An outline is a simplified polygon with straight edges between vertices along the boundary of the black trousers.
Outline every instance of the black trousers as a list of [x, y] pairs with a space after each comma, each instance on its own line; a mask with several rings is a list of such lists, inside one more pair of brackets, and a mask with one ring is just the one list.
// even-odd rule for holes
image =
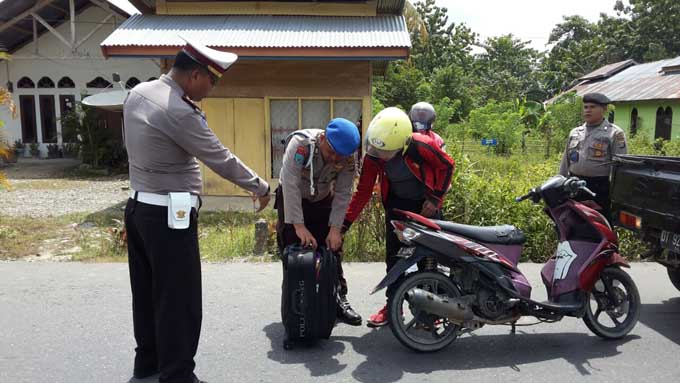
[[135, 375], [160, 370], [159, 382], [168, 383], [194, 382], [194, 359], [199, 341], [202, 318], [202, 299], [201, 270], [197, 230], [197, 210], [192, 208], [190, 228], [182, 230], [169, 229], [167, 225], [167, 208], [142, 203], [129, 199], [125, 212], [125, 223], [128, 241], [128, 258], [132, 295], [134, 334], [137, 345], [134, 368]]
[[[399, 260], [397, 256], [398, 251], [404, 246], [399, 240], [393, 229], [390, 221], [397, 219], [404, 219], [393, 212], [393, 208], [416, 213], [420, 213], [425, 200], [417, 200], [401, 199], [389, 194], [385, 206], [385, 217], [386, 239], [385, 243], [386, 247], [385, 259], [386, 265], [386, 271], [389, 272]], [[394, 283], [386, 288], [386, 295], [388, 299], [391, 298], [393, 292], [398, 283]], [[432, 218], [435, 219], [441, 219], [442, 215], [438, 210]]]
[[[312, 202], [302, 199], [302, 207], [305, 226], [315, 238], [318, 246], [325, 246], [326, 238], [330, 230], [328, 223], [332, 208], [332, 195], [320, 201]], [[277, 210], [278, 215], [277, 228], [277, 243], [280, 256], [285, 248], [290, 245], [300, 243], [293, 225], [285, 223], [284, 204], [282, 188], [280, 187], [276, 189], [274, 206]], [[347, 282], [344, 276], [342, 265], [342, 251], [336, 253], [337, 257], [338, 273], [338, 295], [345, 296], [348, 291]]]
[[587, 187], [596, 194], [595, 198], [581, 191], [573, 198], [577, 201], [583, 201], [592, 200], [602, 207], [600, 212], [606, 217], [609, 222], [611, 222], [611, 209], [610, 188], [609, 177], [606, 176], [602, 177], [585, 177], [577, 175], [573, 175], [585, 181], [586, 181]]

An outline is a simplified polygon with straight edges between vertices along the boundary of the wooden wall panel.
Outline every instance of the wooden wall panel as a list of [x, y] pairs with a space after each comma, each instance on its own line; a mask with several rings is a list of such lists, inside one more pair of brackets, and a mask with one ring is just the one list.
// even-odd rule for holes
[[371, 92], [370, 83], [370, 62], [364, 61], [257, 61], [243, 60], [235, 64], [223, 77], [212, 92], [209, 97], [236, 98], [240, 97], [251, 98], [278, 97], [357, 97], [370, 96]]
[[[266, 178], [268, 141], [265, 123], [265, 99], [235, 99], [209, 98], [203, 100], [201, 104], [202, 108], [206, 114], [208, 125], [215, 133], [222, 143], [249, 167], [262, 177]], [[249, 194], [239, 187], [224, 179], [202, 164], [204, 187], [204, 195], [224, 195], [231, 196], [245, 195]]]
[[[266, 179], [267, 159], [266, 151], [269, 151], [269, 143], [267, 137], [265, 122], [265, 104], [264, 99], [247, 99], [242, 98], [234, 100], [235, 153], [244, 163], [262, 177]], [[245, 195], [248, 193], [237, 187], [239, 195]]]
[[[225, 147], [233, 151], [235, 142], [234, 123], [234, 99], [207, 98], [201, 101], [201, 107], [206, 114], [208, 125], [215, 133]], [[204, 189], [203, 192], [207, 195], [234, 195], [238, 188], [215, 173], [206, 166], [202, 164]]]

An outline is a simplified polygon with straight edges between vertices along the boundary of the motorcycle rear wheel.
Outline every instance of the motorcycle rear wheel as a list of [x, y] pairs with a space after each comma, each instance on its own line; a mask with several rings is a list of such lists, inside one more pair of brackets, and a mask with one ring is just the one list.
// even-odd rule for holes
[[425, 312], [411, 305], [407, 299], [407, 293], [414, 288], [425, 289], [438, 295], [448, 297], [460, 297], [461, 293], [458, 287], [445, 275], [434, 272], [417, 272], [406, 278], [396, 289], [393, 296], [388, 305], [388, 311], [390, 327], [395, 337], [405, 346], [418, 352], [433, 352], [438, 351], [448, 346], [454, 341], [461, 327], [454, 324], [446, 318]]
[[608, 267], [603, 270], [592, 291], [588, 294], [585, 314], [583, 320], [588, 328], [595, 334], [605, 339], [619, 339], [625, 337], [635, 326], [640, 316], [640, 298], [638, 290], [632, 278], [624, 271], [616, 267]]

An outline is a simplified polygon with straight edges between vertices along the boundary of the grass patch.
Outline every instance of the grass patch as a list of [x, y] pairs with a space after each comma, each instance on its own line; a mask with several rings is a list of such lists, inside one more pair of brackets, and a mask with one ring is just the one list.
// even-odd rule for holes
[[[17, 259], [41, 253], [41, 258], [69, 259], [74, 261], [91, 262], [127, 262], [127, 251], [123, 220], [124, 216], [123, 203], [94, 213], [79, 213], [55, 217], [37, 218], [0, 216], [0, 259]], [[276, 258], [269, 255], [257, 257], [252, 256], [254, 245], [254, 223], [261, 218], [265, 218], [270, 224], [270, 237], [268, 243], [268, 248], [271, 254], [275, 254], [275, 234], [273, 230], [276, 218], [274, 211], [262, 214], [235, 212], [205, 212], [200, 213], [199, 227], [200, 249], [203, 260], [215, 262], [246, 258], [250, 261], [261, 262]]]
[[[252, 256], [254, 245], [254, 224], [261, 216], [272, 222], [276, 220], [273, 213], [262, 214], [246, 213], [240, 212], [204, 211], [199, 214], [199, 243], [202, 260], [217, 262], [243, 258]], [[123, 230], [123, 211], [119, 208], [114, 208], [95, 213], [82, 218], [80, 222], [89, 222], [95, 226], [89, 232], [84, 230], [78, 234], [77, 242], [82, 249], [78, 254], [74, 254], [73, 259], [79, 261], [107, 262], [126, 261], [127, 251]], [[270, 238], [270, 249], [275, 250], [275, 237], [273, 234]], [[262, 257], [262, 261], [269, 257]]]
[[[211, 262], [230, 260], [246, 257], [250, 260], [255, 245], [254, 224], [259, 218], [264, 218], [268, 221], [270, 234], [267, 245], [268, 252], [272, 255], [276, 254], [275, 228], [276, 216], [272, 210], [262, 214], [239, 212], [228, 212], [216, 211], [214, 212], [202, 212], [199, 221], [199, 244], [202, 259]], [[270, 256], [263, 257], [252, 257], [264, 261], [278, 258]]]
[[65, 217], [47, 218], [38, 219], [25, 217], [12, 217], [0, 216], [0, 259], [15, 259], [37, 254], [41, 244], [45, 241], [60, 241], [67, 235], [68, 229], [69, 219]]

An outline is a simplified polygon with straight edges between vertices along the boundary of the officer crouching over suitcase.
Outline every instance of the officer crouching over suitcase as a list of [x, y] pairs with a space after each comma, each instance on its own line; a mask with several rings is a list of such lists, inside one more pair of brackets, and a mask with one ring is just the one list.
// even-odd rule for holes
[[[275, 207], [278, 211], [277, 240], [280, 254], [284, 254], [284, 250], [287, 246], [298, 243], [311, 248], [325, 245], [329, 250], [338, 254], [338, 278], [337, 317], [350, 325], [361, 325], [362, 317], [352, 309], [347, 299], [347, 284], [342, 271], [340, 250], [342, 245], [342, 235], [341, 230], [345, 213], [351, 198], [356, 165], [355, 153], [360, 143], [359, 131], [354, 123], [343, 118], [337, 118], [330, 121], [325, 130], [317, 129], [304, 129], [291, 133], [286, 140], [285, 152], [279, 177], [280, 185], [276, 191]], [[282, 297], [282, 307], [286, 307], [286, 298], [285, 293]]]
[[194, 359], [199, 340], [202, 317], [201, 269], [197, 229], [198, 214], [202, 184], [200, 168], [197, 158], [222, 177], [253, 193], [253, 199], [258, 199], [262, 210], [270, 199], [268, 184], [224, 147], [207, 124], [205, 115], [194, 102], [207, 96], [221, 76], [238, 59], [235, 54], [217, 51], [187, 40], [187, 44], [177, 55], [171, 71], [157, 80], [140, 84], [130, 91], [124, 105], [125, 142], [129, 158], [131, 193], [125, 212], [125, 225], [128, 237], [129, 270], [132, 292], [134, 335], [137, 344], [133, 375], [138, 380], [161, 372], [158, 381], [162, 383], [199, 383], [193, 372], [195, 366]]

